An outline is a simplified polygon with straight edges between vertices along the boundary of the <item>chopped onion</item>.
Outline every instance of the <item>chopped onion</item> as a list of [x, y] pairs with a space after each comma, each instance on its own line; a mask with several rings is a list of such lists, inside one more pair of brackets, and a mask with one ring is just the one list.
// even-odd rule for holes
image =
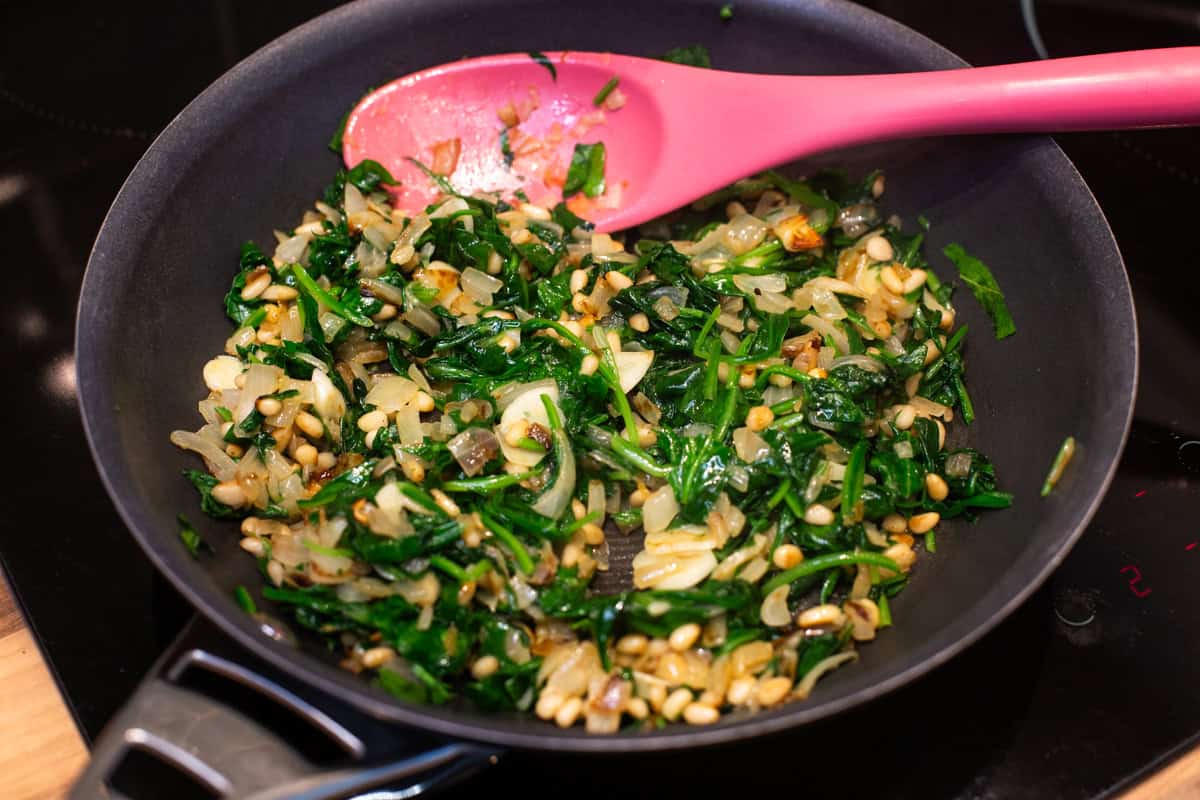
[[804, 288], [811, 290], [824, 290], [834, 293], [863, 298], [866, 296], [864, 291], [853, 284], [827, 276], [818, 276], [805, 283]]
[[643, 520], [643, 526], [648, 534], [666, 530], [671, 522], [680, 511], [680, 507], [675, 497], [673, 489], [668, 483], [649, 495], [642, 508]]
[[371, 277], [360, 279], [360, 286], [366, 289], [374, 296], [385, 301], [402, 307], [405, 303], [403, 290], [387, 282]]
[[255, 410], [255, 404], [260, 397], [275, 393], [279, 381], [283, 376], [283, 372], [280, 368], [263, 364], [251, 364], [244, 373], [245, 379], [237, 407], [233, 409], [233, 422], [239, 423]]
[[553, 431], [555, 442], [555, 451], [559, 461], [558, 472], [550, 489], [542, 493], [531, 506], [531, 510], [557, 521], [568, 507], [575, 488], [576, 478], [576, 464], [572, 446], [564, 430], [560, 427]]
[[425, 433], [420, 420], [419, 410], [414, 399], [397, 411], [395, 415], [395, 422], [401, 445], [412, 446], [423, 444], [425, 439]]
[[441, 326], [437, 317], [427, 308], [419, 304], [415, 304], [402, 315], [402, 319], [428, 336], [437, 336], [441, 331]]
[[365, 397], [364, 402], [372, 405], [387, 414], [395, 413], [414, 400], [419, 390], [417, 385], [412, 381], [404, 377], [396, 375], [386, 375], [376, 379], [375, 383]]
[[682, 590], [695, 586], [709, 576], [717, 564], [716, 558], [709, 549], [697, 553], [658, 555], [642, 551], [632, 561], [634, 586], [640, 589]]
[[472, 267], [470, 267], [463, 271], [460, 279], [463, 292], [475, 302], [485, 306], [490, 306], [493, 301], [493, 295], [503, 287], [503, 282]]
[[911, 441], [907, 440], [897, 441], [892, 447], [896, 456], [902, 459], [908, 460], [914, 458], [914, 450]]
[[973, 461], [973, 456], [968, 452], [956, 452], [947, 456], [945, 463], [945, 472], [948, 477], [959, 478], [966, 478], [970, 473]]
[[647, 532], [644, 541], [644, 550], [655, 555], [665, 555], [695, 552], [718, 549], [722, 544], [716, 535], [706, 527], [694, 525], [682, 525], [670, 529]]
[[358, 264], [360, 276], [372, 278], [386, 272], [389, 266], [386, 255], [386, 251], [388, 244], [375, 226], [371, 226], [364, 231], [364, 239], [359, 243], [354, 252], [354, 259]]
[[194, 451], [203, 457], [209, 472], [223, 482], [232, 479], [236, 471], [237, 465], [224, 451], [218, 444], [195, 433], [184, 430], [176, 430], [171, 433], [170, 438], [171, 442], [182, 449]]
[[786, 278], [782, 274], [774, 273], [766, 275], [758, 275], [738, 274], [733, 276], [733, 282], [739, 289], [748, 294], [754, 294], [758, 292], [782, 294], [787, 288]]
[[765, 238], [768, 227], [764, 221], [749, 214], [739, 214], [726, 225], [720, 227], [725, 229], [721, 240], [734, 256], [740, 255], [756, 247]]
[[832, 363], [830, 369], [834, 369], [844, 365], [849, 365], [861, 368], [865, 370], [878, 373], [884, 371], [885, 365], [877, 359], [870, 356], [861, 354], [853, 355], [854, 354], [835, 358]]
[[749, 472], [742, 465], [732, 465], [729, 470], [729, 486], [736, 491], [745, 493], [748, 490], [750, 478]]
[[516, 426], [537, 424], [549, 431], [550, 427], [549, 417], [542, 400], [543, 396], [549, 397], [551, 402], [557, 405], [559, 396], [556, 382], [550, 379], [521, 385], [519, 389], [499, 399], [499, 403], [504, 409], [495, 431], [505, 458], [509, 461], [523, 466], [530, 467], [540, 463], [547, 454], [543, 451], [529, 450], [509, 444], [507, 440], [508, 433]]
[[879, 222], [879, 213], [873, 203], [860, 203], [841, 209], [836, 219], [836, 225], [841, 228], [846, 235], [852, 238], [860, 237]]
[[847, 313], [833, 292], [822, 288], [812, 288], [812, 309], [823, 318], [829, 320], [840, 320], [847, 317]]
[[340, 430], [342, 418], [346, 411], [346, 403], [345, 399], [334, 385], [323, 369], [314, 369], [311, 380], [314, 392], [314, 400], [313, 404], [325, 425], [331, 437], [336, 441], [340, 441]]
[[770, 454], [770, 447], [760, 435], [746, 427], [740, 427], [734, 430], [732, 438], [736, 453], [739, 459], [747, 463], [754, 463]]
[[607, 503], [604, 485], [602, 481], [593, 479], [588, 482], [588, 496], [587, 511], [588, 515], [594, 514], [598, 514], [598, 519], [593, 522], [598, 525], [603, 526]]
[[858, 655], [854, 650], [834, 655], [820, 661], [812, 667], [796, 685], [792, 693], [796, 699], [807, 699], [817, 682], [824, 674], [837, 668], [846, 663], [857, 659]]
[[850, 349], [848, 338], [845, 332], [829, 321], [814, 314], [808, 314], [801, 319], [801, 323], [818, 332], [839, 351], [843, 353], [848, 353]]
[[472, 477], [478, 474], [483, 468], [500, 450], [499, 440], [491, 430], [479, 427], [469, 427], [448, 442], [447, 447], [466, 475]]
[[947, 422], [953, 421], [953, 409], [924, 397], [919, 395], [910, 398], [908, 402], [915, 410], [918, 416], [933, 417], [940, 417]]
[[771, 591], [764, 599], [760, 607], [760, 620], [769, 627], [782, 627], [788, 625], [791, 621], [791, 615], [787, 604], [788, 594], [792, 586], [785, 584]]
[[774, 525], [764, 534], [756, 534], [750, 544], [735, 551], [724, 559], [711, 575], [714, 580], [728, 581], [734, 578], [739, 568], [764, 552], [770, 540], [774, 538]]
[[311, 238], [311, 234], [305, 233], [300, 233], [279, 243], [274, 253], [274, 258], [284, 265], [300, 263]]

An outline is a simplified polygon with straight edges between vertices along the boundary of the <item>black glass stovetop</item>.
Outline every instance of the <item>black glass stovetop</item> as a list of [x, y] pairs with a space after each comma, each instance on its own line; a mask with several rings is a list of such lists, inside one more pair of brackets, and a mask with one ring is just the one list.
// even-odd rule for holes
[[[1133, 282], [1142, 344], [1141, 385], [1132, 434], [1115, 481], [1095, 520], [1063, 566], [1017, 613], [966, 653], [904, 690], [819, 727], [713, 751], [624, 759], [512, 754], [459, 790], [519, 788], [536, 796], [565, 790], [580, 798], [681, 790], [703, 795], [790, 786], [816, 796], [828, 793], [922, 798], [1091, 797], [1111, 792], [1200, 739], [1200, 701], [1194, 665], [1200, 664], [1200, 504], [1200, 336], [1194, 327], [1200, 295], [1192, 227], [1200, 181], [1200, 133], [1192, 130], [1062, 136], [1059, 140], [1083, 173], [1113, 225]], [[11, 292], [0, 322], [16, 349], [8, 418], [7, 521], [0, 535], [0, 558], [85, 737], [93, 738], [191, 616], [186, 606], [145, 560], [111, 507], [88, 454], [75, 404], [71, 347], [76, 300], [90, 244], [118, 187], [155, 134], [200, 90], [244, 55], [333, 4], [311, 0], [278, 3], [196, 2], [39, 3], [7, 2], [0, 32], [0, 251]], [[1178, 0], [1038, 0], [1032, 5], [1049, 55], [1200, 43], [1200, 4]], [[1018, 0], [945, 3], [934, 0], [874, 0], [866, 4], [935, 38], [977, 65], [1036, 58]]]

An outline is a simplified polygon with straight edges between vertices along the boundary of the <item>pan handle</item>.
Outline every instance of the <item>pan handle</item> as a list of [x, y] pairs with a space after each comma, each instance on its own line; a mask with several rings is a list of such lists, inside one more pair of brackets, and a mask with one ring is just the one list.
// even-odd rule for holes
[[[361, 736], [276, 680], [205, 649], [190, 649], [151, 672], [122, 710], [108, 724], [94, 746], [91, 761], [69, 792], [69, 800], [136, 800], [140, 796], [162, 796], [151, 791], [128, 795], [117, 773], [131, 754], [146, 756], [217, 797], [232, 800], [329, 800], [370, 796], [374, 800], [414, 797], [429, 794], [498, 761], [499, 751], [484, 745], [428, 739], [415, 744], [411, 740], [425, 735], [363, 718], [354, 722], [375, 727], [374, 736]], [[312, 728], [311, 741], [317, 741], [329, 756], [316, 763], [290, 742], [253, 717], [287, 718], [287, 726]], [[242, 711], [210, 690], [214, 682], [253, 695]]]

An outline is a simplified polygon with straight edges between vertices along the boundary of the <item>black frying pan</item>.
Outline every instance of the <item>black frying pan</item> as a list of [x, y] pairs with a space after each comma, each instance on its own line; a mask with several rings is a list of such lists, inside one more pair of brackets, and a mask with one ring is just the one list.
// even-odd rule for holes
[[[537, 49], [612, 50], [650, 56], [682, 44], [705, 43], [719, 68], [756, 72], [861, 73], [962, 67], [964, 62], [909, 29], [841, 0], [739, 0], [732, 23], [721, 22], [714, 2], [613, 0], [586, 4], [534, 1], [361, 0], [300, 27], [237, 66], [188, 106], [152, 146], [123, 187], [100, 232], [83, 284], [77, 335], [78, 385], [84, 421], [101, 474], [122, 516], [154, 563], [198, 609], [247, 649], [294, 677], [378, 718], [494, 745], [555, 750], [623, 752], [668, 749], [729, 741], [803, 725], [880, 696], [954, 656], [1018, 606], [1060, 562], [1093, 513], [1111, 477], [1128, 429], [1136, 385], [1137, 344], [1131, 293], [1114, 240], [1093, 196], [1050, 138], [989, 137], [930, 140], [838, 153], [822, 159], [860, 173], [879, 166], [889, 175], [885, 206], [911, 222], [921, 212], [934, 222], [927, 252], [960, 240], [992, 266], [1007, 295], [1019, 333], [1002, 343], [991, 338], [989, 322], [964, 289], [958, 295], [959, 312], [971, 328], [968, 375], [978, 421], [955, 435], [993, 456], [1003, 488], [1017, 495], [1013, 509], [947, 525], [937, 555], [922, 557], [908, 588], [892, 605], [898, 624], [861, 651], [862, 661], [823, 680], [811, 700], [701, 729], [679, 726], [637, 736], [589, 737], [578, 728], [564, 731], [533, 719], [411, 705], [385, 695], [337, 667], [332, 656], [306, 641], [294, 646], [271, 639], [232, 600], [232, 588], [260, 580], [231, 527], [204, 520], [201, 531], [217, 552], [196, 561], [179, 545], [175, 516], [182, 511], [199, 521], [195, 492], [178, 474], [196, 463], [168, 443], [169, 431], [194, 423], [202, 366], [229, 335], [221, 304], [240, 241], [269, 241], [272, 227], [300, 215], [338, 166], [324, 145], [342, 115], [366, 89], [396, 76], [464, 56]], [[1042, 500], [1037, 491], [1057, 446], [1067, 434], [1076, 436], [1080, 450], [1054, 495]], [[141, 739], [139, 745], [177, 763], [182, 759]], [[771, 120], [766, 108], [762, 120], [745, 121], [748, 147], [755, 127]], [[296, 777], [294, 772], [257, 778], [260, 786]], [[738, 124], [730, 120], [707, 120], [697, 108], [697, 124]], [[944, 277], [954, 271], [934, 255]]]

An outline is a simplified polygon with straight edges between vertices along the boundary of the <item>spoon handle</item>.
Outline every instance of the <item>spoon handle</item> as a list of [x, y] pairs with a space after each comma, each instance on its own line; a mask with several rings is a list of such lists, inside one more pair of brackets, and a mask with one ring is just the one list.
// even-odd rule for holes
[[876, 111], [857, 137], [849, 127], [842, 132], [853, 138], [845, 142], [941, 134], [1103, 130], [1184, 125], [1200, 123], [1200, 46], [1125, 52], [929, 73], [830, 78], [830, 88], [858, 93], [864, 109]]

